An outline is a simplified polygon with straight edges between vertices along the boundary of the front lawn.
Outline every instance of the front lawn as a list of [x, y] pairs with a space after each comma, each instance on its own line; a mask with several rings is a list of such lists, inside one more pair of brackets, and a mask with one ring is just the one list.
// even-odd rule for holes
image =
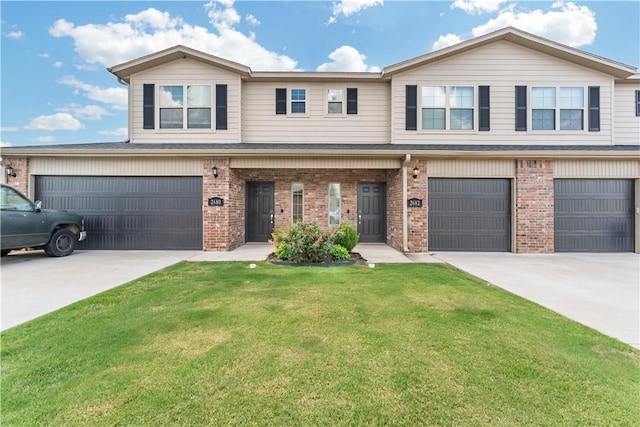
[[526, 425], [636, 425], [640, 412], [640, 352], [545, 309], [443, 265], [421, 264], [379, 264], [374, 270], [363, 266], [337, 267], [290, 267], [261, 263], [251, 270], [248, 263], [189, 263], [184, 262], [1, 334], [1, 426], [51, 425], [56, 426], [274, 425], [317, 426], [356, 425], [472, 425], [503, 426]]

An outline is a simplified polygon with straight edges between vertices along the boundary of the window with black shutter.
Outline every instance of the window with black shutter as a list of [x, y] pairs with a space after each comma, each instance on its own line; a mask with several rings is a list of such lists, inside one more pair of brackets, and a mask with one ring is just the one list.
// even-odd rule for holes
[[216, 87], [216, 130], [227, 130], [227, 84], [217, 84]]
[[287, 88], [276, 88], [275, 92], [276, 100], [275, 104], [276, 110], [276, 114], [287, 114]]
[[527, 86], [515, 86], [515, 115], [516, 119], [515, 128], [516, 131], [527, 131]]
[[417, 85], [406, 85], [406, 114], [405, 118], [406, 130], [417, 130]]
[[490, 90], [489, 86], [479, 86], [478, 89], [479, 115], [479, 131], [490, 131]]
[[588, 128], [590, 132], [600, 131], [600, 86], [589, 86], [588, 99], [589, 108], [588, 113]]
[[155, 108], [154, 100], [155, 96], [155, 84], [143, 84], [143, 129], [154, 129], [155, 125], [155, 114], [154, 116]]
[[357, 101], [358, 93], [358, 89], [356, 88], [347, 88], [347, 114], [357, 114], [358, 110], [358, 99]]

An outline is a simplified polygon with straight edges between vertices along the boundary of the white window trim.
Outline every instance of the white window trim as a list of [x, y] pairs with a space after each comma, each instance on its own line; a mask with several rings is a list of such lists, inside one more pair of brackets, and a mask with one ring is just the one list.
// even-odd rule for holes
[[[326, 117], [334, 118], [345, 117], [347, 116], [346, 110], [347, 110], [347, 86], [328, 85], [323, 88], [324, 115]], [[342, 90], [342, 102], [341, 100], [342, 108], [342, 113], [335, 113], [329, 112], [329, 102], [327, 98], [328, 92], [330, 90]]]
[[[155, 122], [154, 132], [159, 133], [182, 133], [186, 132], [196, 134], [201, 133], [203, 134], [216, 133], [216, 125], [215, 120], [216, 116], [215, 95], [216, 82], [190, 82], [186, 83], [182, 82], [169, 82], [165, 83], [155, 83], [155, 98], [157, 101], [154, 106]], [[211, 124], [211, 128], [188, 128], [188, 110], [189, 106], [187, 104], [188, 86], [209, 86], [211, 91], [211, 101], [210, 112], [211, 116], [210, 120]], [[161, 100], [160, 95], [163, 86], [183, 86], [183, 103], [182, 107], [183, 113], [183, 128], [162, 128], [160, 115], [162, 108], [172, 108], [170, 107], [161, 105]]]
[[[327, 187], [327, 220], [329, 226], [336, 226], [341, 224], [342, 212], [342, 202], [341, 198], [342, 196], [342, 192], [341, 183], [337, 182], [330, 182]], [[337, 185], [339, 193], [338, 196], [338, 200], [339, 206], [337, 211], [338, 215], [337, 220], [338, 222], [334, 224], [331, 223], [331, 185]]]
[[291, 187], [291, 223], [294, 223], [294, 191], [294, 186], [299, 185], [301, 186], [302, 192], [302, 204], [301, 221], [304, 221], [304, 216], [305, 212], [304, 205], [304, 184], [301, 182], [292, 182]]
[[[298, 117], [309, 117], [310, 101], [310, 92], [308, 87], [295, 85], [287, 87], [287, 117], [295, 118]], [[293, 102], [302, 102], [300, 101], [294, 101], [292, 98], [293, 90], [305, 90], [305, 113], [296, 113], [292, 112], [292, 106]]]
[[[460, 84], [442, 84], [431, 83], [427, 84], [418, 84], [418, 118], [418, 133], [443, 133], [445, 132], [450, 135], [457, 134], [467, 134], [479, 133], [479, 110], [478, 89], [478, 85]], [[453, 87], [472, 87], [474, 92], [473, 119], [473, 129], [466, 130], [460, 129], [450, 129], [450, 112], [451, 108], [450, 103], [450, 89]], [[422, 128], [422, 111], [426, 108], [434, 108], [422, 106], [422, 89], [425, 87], [441, 87], [445, 87], [446, 100], [445, 107], [445, 129], [426, 129]]]
[[[565, 135], [588, 134], [588, 115], [589, 111], [588, 106], [589, 101], [588, 98], [588, 87], [583, 84], [567, 84], [559, 85], [552, 83], [548, 84], [540, 84], [528, 85], [527, 90], [527, 133], [536, 134], [560, 134]], [[582, 129], [572, 129], [560, 130], [560, 88], [582, 88], [583, 92], [582, 123]], [[551, 130], [549, 129], [533, 130], [533, 111], [539, 108], [532, 108], [533, 88], [554, 88], [556, 99], [554, 110], [555, 110], [555, 129]], [[571, 110], [577, 110], [580, 108], [571, 108]]]

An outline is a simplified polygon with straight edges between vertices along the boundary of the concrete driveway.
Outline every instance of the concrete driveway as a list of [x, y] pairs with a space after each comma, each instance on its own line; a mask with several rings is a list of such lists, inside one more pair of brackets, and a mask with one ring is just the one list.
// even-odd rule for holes
[[[444, 262], [515, 294], [523, 297], [635, 347], [640, 349], [640, 256], [636, 254], [554, 254], [542, 255], [499, 253], [465, 253], [449, 252], [405, 255], [385, 245], [358, 245], [355, 250], [372, 263], [399, 262]], [[75, 302], [128, 282], [181, 261], [262, 261], [274, 248], [269, 245], [245, 245], [231, 252], [173, 251], [76, 251], [72, 256], [61, 258], [49, 258], [41, 251], [12, 254], [0, 260], [1, 300], [1, 317], [0, 330], [5, 330]]]

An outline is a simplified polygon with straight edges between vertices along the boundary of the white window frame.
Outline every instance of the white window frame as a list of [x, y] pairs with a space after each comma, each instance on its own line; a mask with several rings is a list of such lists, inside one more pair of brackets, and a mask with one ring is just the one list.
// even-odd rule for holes
[[[165, 84], [157, 84], [156, 95], [157, 102], [155, 107], [157, 120], [156, 130], [163, 132], [208, 132], [206, 133], [215, 132], [215, 116], [216, 112], [215, 101], [215, 84], [209, 83], [169, 83]], [[189, 108], [209, 108], [209, 127], [189, 127]], [[190, 87], [195, 87], [197, 86], [208, 87], [210, 95], [209, 105], [189, 105], [188, 100], [189, 96], [188, 92]], [[162, 109], [178, 108], [182, 109], [182, 127], [162, 127]], [[167, 103], [163, 103], [163, 99], [162, 92], [164, 87], [182, 87], [182, 101], [181, 105], [172, 106]]]
[[[288, 88], [287, 95], [287, 111], [289, 116], [296, 117], [305, 117], [309, 115], [309, 92], [308, 88], [304, 87], [297, 86]], [[304, 112], [293, 112], [293, 102], [300, 103], [304, 103]], [[294, 99], [294, 91], [298, 91], [303, 89], [305, 96], [304, 100]]]
[[[341, 183], [329, 183], [327, 197], [328, 195], [328, 225], [331, 226], [339, 225], [341, 222]], [[332, 203], [332, 188], [337, 188], [337, 199], [335, 195], [333, 197], [333, 205]], [[336, 204], [338, 206], [333, 206]], [[335, 207], [335, 209], [331, 209]]]
[[[478, 86], [459, 84], [448, 85], [436, 84], [423, 84], [419, 86], [419, 115], [418, 113], [419, 128], [421, 132], [456, 132], [469, 133], [478, 131]], [[444, 128], [439, 128], [435, 129], [423, 127], [423, 112], [428, 109], [444, 109]], [[470, 110], [471, 110], [472, 125], [470, 129], [451, 129], [451, 110]], [[460, 107], [453, 105], [452, 98], [452, 90], [455, 88], [471, 88], [473, 91], [473, 103], [472, 107]], [[424, 101], [424, 97], [423, 93], [425, 88], [444, 88], [444, 105], [432, 106], [428, 106]]]
[[[294, 182], [291, 188], [291, 223], [299, 222], [300, 221], [304, 221], [304, 183]], [[301, 192], [300, 216], [299, 220], [296, 220], [296, 206], [295, 197], [297, 190]]]
[[[325, 98], [325, 115], [332, 117], [339, 117], [346, 116], [346, 87], [329, 86], [325, 88], [324, 92]], [[340, 99], [333, 102], [330, 98], [331, 94], [329, 93], [332, 91], [340, 91]], [[340, 112], [331, 112], [329, 106], [333, 103], [340, 103]]]
[[[549, 133], [554, 132], [568, 133], [572, 132], [577, 133], [587, 133], [588, 107], [588, 92], [586, 86], [577, 84], [573, 85], [570, 84], [559, 86], [551, 84], [541, 84], [537, 85], [533, 85], [529, 88], [528, 99], [530, 100], [528, 103], [528, 126], [532, 133]], [[554, 129], [534, 129], [534, 110], [554, 110]], [[536, 108], [534, 101], [534, 91], [537, 89], [554, 89], [555, 92], [554, 107], [544, 107]], [[581, 129], [563, 129], [561, 119], [562, 111], [581, 111], [582, 115]], [[576, 107], [570, 106], [568, 107], [563, 107], [562, 98], [563, 89], [580, 89], [582, 93], [582, 107]]]

